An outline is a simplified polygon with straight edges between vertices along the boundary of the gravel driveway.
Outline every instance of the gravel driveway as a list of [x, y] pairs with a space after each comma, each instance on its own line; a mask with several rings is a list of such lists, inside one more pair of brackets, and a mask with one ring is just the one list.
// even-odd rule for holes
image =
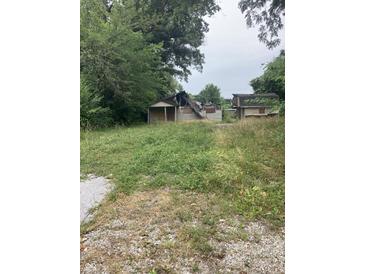
[[111, 189], [111, 185], [106, 178], [102, 177], [97, 177], [90, 174], [86, 180], [80, 182], [80, 222], [82, 222], [90, 220], [91, 216], [89, 213], [90, 209], [91, 209], [99, 204]]
[[[203, 274], [218, 273], [259, 274], [279, 274], [285, 272], [284, 228], [271, 229], [265, 224], [259, 221], [253, 222], [248, 221], [239, 215], [221, 215], [214, 221], [204, 218], [213, 214], [220, 214], [214, 194], [206, 194], [174, 190], [167, 188], [133, 193], [132, 195], [119, 194], [116, 201], [103, 203], [91, 229], [81, 235], [80, 243], [81, 269], [80, 274], [149, 273], [199, 273]], [[199, 247], [193, 244], [201, 238]], [[181, 213], [191, 214], [190, 218]], [[208, 245], [211, 249], [204, 249]]]

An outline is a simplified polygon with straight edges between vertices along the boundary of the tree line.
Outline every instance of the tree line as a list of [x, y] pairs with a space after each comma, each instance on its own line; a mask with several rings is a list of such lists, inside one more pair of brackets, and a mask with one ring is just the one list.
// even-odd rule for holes
[[214, 0], [171, 0], [167, 1], [153, 0], [129, 0], [119, 1], [97, 0], [81, 0], [80, 13], [80, 31], [81, 113], [81, 127], [103, 126], [115, 123], [126, 124], [137, 121], [144, 121], [146, 113], [146, 106], [158, 98], [165, 96], [175, 91], [177, 87], [176, 78], [185, 79], [191, 74], [191, 67], [201, 70], [205, 58], [198, 48], [203, 44], [204, 35], [208, 30], [208, 25], [204, 19], [218, 11], [219, 7]]
[[260, 76], [251, 80], [250, 84], [256, 94], [265, 93], [275, 93], [279, 96], [281, 100], [285, 101], [285, 52], [286, 51], [282, 50], [279, 55], [272, 61], [268, 63], [264, 66], [264, 73]]

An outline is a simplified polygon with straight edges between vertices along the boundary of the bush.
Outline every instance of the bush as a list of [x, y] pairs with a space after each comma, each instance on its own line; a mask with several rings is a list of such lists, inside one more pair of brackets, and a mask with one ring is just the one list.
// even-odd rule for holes
[[233, 123], [236, 119], [235, 114], [231, 112], [224, 109], [223, 112], [223, 122], [226, 123]]
[[281, 116], [285, 116], [285, 101], [281, 101], [280, 103], [279, 112], [280, 117]]
[[100, 127], [108, 126], [112, 124], [111, 112], [109, 108], [103, 107], [101, 105], [101, 97], [96, 94], [91, 89], [87, 81], [84, 77], [81, 77], [80, 82], [80, 127], [83, 129], [90, 129]]

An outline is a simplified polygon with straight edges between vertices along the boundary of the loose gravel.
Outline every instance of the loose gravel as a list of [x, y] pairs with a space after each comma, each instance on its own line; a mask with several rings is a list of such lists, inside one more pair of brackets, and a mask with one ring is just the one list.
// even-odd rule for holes
[[[200, 213], [210, 208], [205, 195], [193, 193], [189, 194], [181, 193], [172, 195], [170, 189], [162, 189], [151, 191], [140, 192], [129, 196], [121, 196], [113, 203], [107, 202], [98, 216], [93, 227], [81, 236], [80, 250], [81, 254], [81, 273], [87, 274], [106, 273], [237, 273], [245, 274], [272, 273], [284, 273], [284, 229], [271, 229], [265, 224], [261, 222], [247, 222], [240, 216], [228, 216], [214, 225], [214, 234], [208, 236], [207, 241], [213, 249], [210, 253], [203, 253], [192, 249], [191, 242], [185, 239], [183, 232], [188, 227], [208, 227], [202, 221]], [[175, 213], [184, 209], [192, 213], [192, 219], [180, 220]], [[177, 204], [172, 197], [178, 195], [183, 200], [183, 204]], [[243, 234], [248, 237], [236, 237]]]

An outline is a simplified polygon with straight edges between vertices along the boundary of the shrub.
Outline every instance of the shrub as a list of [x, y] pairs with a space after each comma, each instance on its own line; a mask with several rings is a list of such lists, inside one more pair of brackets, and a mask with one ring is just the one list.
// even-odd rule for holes
[[236, 120], [235, 115], [231, 112], [224, 109], [223, 112], [223, 122], [228, 123], [232, 123]]
[[101, 127], [110, 125], [112, 121], [111, 117], [111, 113], [109, 109], [101, 106], [101, 97], [96, 94], [96, 93], [92, 91], [87, 81], [84, 77], [81, 77], [80, 82], [80, 127], [83, 129], [87, 129]]
[[285, 101], [281, 101], [280, 103], [279, 112], [280, 117], [281, 116], [285, 116]]

